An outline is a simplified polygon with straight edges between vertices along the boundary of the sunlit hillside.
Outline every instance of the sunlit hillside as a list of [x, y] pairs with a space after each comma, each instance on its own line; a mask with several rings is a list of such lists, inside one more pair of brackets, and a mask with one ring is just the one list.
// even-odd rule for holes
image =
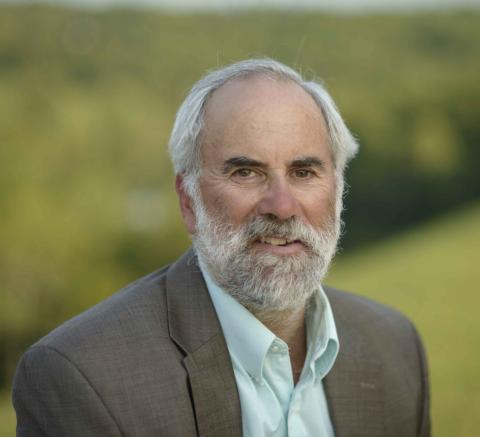
[[327, 282], [336, 287], [354, 291], [388, 304], [406, 313], [414, 321], [421, 333], [429, 355], [431, 376], [434, 431], [436, 436], [476, 436], [480, 427], [480, 384], [479, 380], [480, 362], [480, 319], [478, 309], [480, 305], [480, 272], [478, 251], [480, 247], [480, 204], [402, 235], [394, 236], [389, 240], [366, 250], [359, 249], [355, 255], [340, 257], [332, 270]]

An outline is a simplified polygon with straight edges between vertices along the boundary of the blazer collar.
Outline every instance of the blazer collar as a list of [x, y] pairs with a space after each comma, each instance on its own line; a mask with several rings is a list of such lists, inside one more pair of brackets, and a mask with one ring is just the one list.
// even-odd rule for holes
[[224, 437], [242, 437], [241, 408], [231, 360], [219, 322], [204, 281], [194, 252], [190, 250], [171, 266], [167, 274], [166, 292], [169, 329], [171, 338], [185, 352], [184, 364], [189, 376], [199, 436]]

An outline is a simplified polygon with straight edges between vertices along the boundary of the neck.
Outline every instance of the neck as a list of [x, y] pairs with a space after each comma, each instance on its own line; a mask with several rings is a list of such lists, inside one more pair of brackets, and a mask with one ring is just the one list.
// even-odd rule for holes
[[305, 306], [296, 309], [272, 312], [254, 312], [254, 315], [269, 329], [279, 338], [280, 338], [288, 345], [292, 369], [294, 383], [296, 384], [300, 376], [306, 356], [306, 340], [305, 317]]

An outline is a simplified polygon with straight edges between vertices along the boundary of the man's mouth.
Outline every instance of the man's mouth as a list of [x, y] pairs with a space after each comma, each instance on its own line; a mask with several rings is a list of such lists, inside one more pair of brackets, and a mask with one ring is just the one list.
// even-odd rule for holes
[[271, 245], [276, 246], [285, 246], [295, 242], [300, 242], [297, 240], [284, 238], [274, 237], [260, 237], [259, 241], [262, 243]]

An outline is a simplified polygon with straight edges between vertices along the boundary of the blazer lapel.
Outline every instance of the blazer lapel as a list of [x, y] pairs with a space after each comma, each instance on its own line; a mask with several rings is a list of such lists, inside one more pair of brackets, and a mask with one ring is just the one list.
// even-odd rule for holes
[[381, 363], [365, 356], [362, 340], [349, 327], [348, 316], [342, 314], [342, 306], [336, 301], [335, 295], [325, 288], [331, 304], [335, 319], [340, 345], [339, 353], [332, 369], [324, 380], [324, 385], [330, 413], [336, 437], [345, 437], [349, 436], [362, 437], [379, 437], [385, 435], [383, 416], [384, 398], [383, 392]]
[[383, 415], [383, 397], [381, 387], [379, 387], [380, 374], [380, 363], [364, 361], [352, 356], [339, 354], [332, 370], [325, 379], [325, 389], [334, 430], [337, 437], [355, 436], [378, 437], [385, 435], [384, 425], [381, 419]]
[[167, 275], [167, 298], [169, 327], [171, 338], [185, 352], [184, 364], [189, 376], [199, 436], [220, 437], [242, 437], [242, 431], [240, 402], [230, 357], [220, 325], [193, 251], [189, 251], [171, 267]]

